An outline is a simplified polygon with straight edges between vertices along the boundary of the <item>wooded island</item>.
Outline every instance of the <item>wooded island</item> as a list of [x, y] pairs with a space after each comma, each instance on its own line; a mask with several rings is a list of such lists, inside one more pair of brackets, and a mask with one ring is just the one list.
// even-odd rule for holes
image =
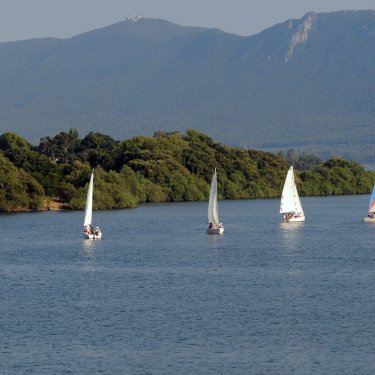
[[215, 166], [218, 174], [218, 195], [224, 199], [241, 199], [274, 198], [280, 196], [286, 173], [291, 164], [295, 167], [298, 190], [301, 196], [314, 196], [370, 193], [375, 181], [375, 172], [367, 171], [358, 163], [337, 158], [324, 161], [313, 155], [305, 154], [299, 155], [293, 150], [276, 155], [271, 153], [225, 146], [199, 131], [191, 129], [184, 134], [176, 132], [156, 132], [153, 137], [138, 136], [120, 142], [107, 135], [91, 132], [81, 139], [76, 129], [72, 129], [68, 132], [61, 132], [53, 137], [44, 137], [36, 147], [15, 133], [6, 133], [0, 136], [0, 212], [33, 211], [53, 209], [80, 209], [84, 208], [86, 191], [91, 169], [95, 167], [95, 187], [94, 208], [101, 209], [136, 207], [140, 202], [195, 201], [208, 199], [210, 182]]

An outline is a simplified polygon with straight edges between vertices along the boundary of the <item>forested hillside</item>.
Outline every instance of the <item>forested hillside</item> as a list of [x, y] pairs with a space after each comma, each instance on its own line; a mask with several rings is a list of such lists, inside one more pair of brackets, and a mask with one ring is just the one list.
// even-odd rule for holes
[[180, 26], [163, 20], [143, 18], [137, 22], [125, 21], [67, 39], [46, 38], [0, 44], [0, 133], [13, 131], [35, 143], [41, 137], [74, 127], [84, 134], [105, 129], [107, 134], [118, 139], [128, 138], [139, 134], [150, 136], [157, 130], [185, 132], [188, 128], [195, 128], [228, 145], [276, 151], [293, 147], [308, 152], [318, 153], [325, 158], [339, 155], [347, 159], [375, 162], [374, 92], [375, 83], [375, 10], [326, 13], [310, 13], [298, 20], [289, 20], [271, 27], [256, 35], [246, 37], [230, 34], [214, 29]]
[[270, 153], [225, 146], [203, 133], [190, 128], [186, 134], [159, 132], [152, 137], [138, 136], [121, 142], [101, 133], [91, 132], [82, 139], [74, 128], [67, 132], [60, 132], [55, 137], [43, 137], [38, 145], [33, 145], [15, 133], [5, 133], [0, 136], [0, 211], [13, 211], [53, 209], [56, 204], [68, 209], [80, 209], [84, 207], [86, 191], [91, 169], [95, 168], [95, 188], [94, 207], [101, 209], [134, 207], [143, 202], [185, 201], [204, 200], [208, 198], [210, 181], [215, 167], [218, 172], [218, 189], [220, 197], [226, 199], [271, 198], [280, 197], [287, 170], [290, 164], [295, 165], [297, 183], [301, 195], [357, 194], [370, 192], [375, 181], [375, 172], [366, 171], [357, 163], [336, 158], [323, 162], [312, 155], [304, 154], [299, 155], [292, 150], [286, 154], [275, 155]]

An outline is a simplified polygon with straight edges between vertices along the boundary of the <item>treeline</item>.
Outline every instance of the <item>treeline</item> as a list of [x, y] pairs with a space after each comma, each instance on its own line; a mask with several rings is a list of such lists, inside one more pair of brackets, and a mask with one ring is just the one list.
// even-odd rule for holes
[[92, 132], [81, 139], [74, 128], [68, 132], [62, 132], [53, 137], [43, 137], [37, 146], [31, 145], [28, 141], [14, 133], [6, 133], [0, 136], [0, 211], [34, 210], [49, 209], [58, 202], [66, 208], [79, 209], [84, 208], [86, 191], [91, 169], [95, 168], [95, 183], [94, 206], [99, 209], [134, 207], [143, 202], [186, 201], [204, 200], [208, 198], [210, 181], [215, 166], [218, 172], [218, 190], [221, 198], [234, 199], [280, 197], [288, 166], [292, 163], [297, 171], [296, 181], [301, 195], [357, 194], [370, 192], [375, 181], [375, 173], [367, 171], [357, 163], [337, 158], [324, 162], [312, 155], [299, 155], [293, 150], [277, 155], [265, 152], [229, 147], [219, 143], [201, 132], [191, 129], [186, 134], [158, 132], [152, 137], [140, 136], [118, 142], [108, 135]]

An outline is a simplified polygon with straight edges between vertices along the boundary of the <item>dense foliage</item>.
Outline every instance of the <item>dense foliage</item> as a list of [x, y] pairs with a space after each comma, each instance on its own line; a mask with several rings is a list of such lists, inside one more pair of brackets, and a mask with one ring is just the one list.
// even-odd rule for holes
[[296, 179], [301, 195], [357, 194], [370, 192], [375, 180], [375, 173], [366, 171], [360, 164], [337, 158], [324, 162], [310, 154], [298, 155], [294, 149], [278, 155], [265, 152], [229, 147], [219, 143], [201, 132], [191, 129], [186, 134], [158, 132], [152, 137], [139, 136], [123, 141], [117, 141], [107, 135], [91, 132], [81, 140], [75, 128], [67, 132], [62, 132], [53, 137], [44, 137], [36, 147], [14, 133], [6, 133], [0, 136], [0, 211], [35, 210], [51, 207], [50, 201], [62, 202], [72, 209], [84, 208], [86, 191], [91, 169], [95, 168], [95, 184], [94, 207], [100, 209], [133, 207], [143, 202], [182, 201], [204, 200], [208, 198], [210, 181], [215, 167], [218, 172], [218, 190], [221, 198], [232, 199], [280, 197], [288, 166], [292, 163], [296, 170]]
[[10, 162], [4, 155], [0, 154], [0, 211], [13, 211], [26, 208], [36, 210], [43, 204], [44, 191], [42, 187], [30, 174], [26, 173], [23, 169], [19, 169]]

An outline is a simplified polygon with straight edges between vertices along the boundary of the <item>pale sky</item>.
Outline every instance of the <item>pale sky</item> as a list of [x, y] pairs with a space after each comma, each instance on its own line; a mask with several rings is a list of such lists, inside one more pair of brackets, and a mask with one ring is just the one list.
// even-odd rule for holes
[[291, 18], [300, 18], [309, 11], [322, 12], [345, 10], [375, 9], [375, 0], [229, 0], [0, 0], [0, 42], [28, 39], [38, 37], [49, 37], [68, 38], [72, 36], [106, 26], [124, 20], [126, 16], [137, 14], [149, 18], [161, 18], [181, 25], [192, 26], [214, 27], [230, 33], [242, 35], [253, 35], [268, 27]]

